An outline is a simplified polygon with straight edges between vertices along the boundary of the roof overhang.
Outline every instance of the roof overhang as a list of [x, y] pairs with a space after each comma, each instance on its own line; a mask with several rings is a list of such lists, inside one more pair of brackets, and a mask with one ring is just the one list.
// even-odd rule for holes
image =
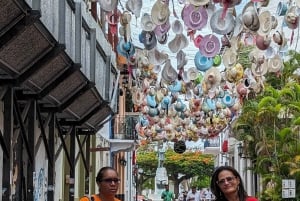
[[57, 116], [62, 126], [69, 126], [74, 125], [78, 128], [86, 129], [97, 130], [101, 127], [101, 123], [109, 116], [113, 114], [108, 102], [104, 100], [95, 87], [94, 83], [90, 82], [80, 69], [81, 65], [73, 62], [66, 52], [64, 44], [59, 44], [56, 40], [43, 24], [40, 19], [40, 12], [32, 9], [25, 3], [21, 3], [17, 1], [8, 0], [0, 9], [0, 87], [3, 88], [10, 86], [14, 87], [16, 93], [17, 101], [21, 102], [26, 100], [33, 99], [37, 100], [42, 112], [56, 112]]

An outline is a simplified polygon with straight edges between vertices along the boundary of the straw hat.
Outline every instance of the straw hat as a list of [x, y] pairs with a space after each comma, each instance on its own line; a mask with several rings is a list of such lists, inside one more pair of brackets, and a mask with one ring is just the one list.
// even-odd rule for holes
[[242, 20], [246, 28], [247, 28], [252, 31], [257, 31], [259, 29], [260, 25], [259, 18], [255, 7], [253, 1], [252, 3], [251, 1], [247, 3], [243, 10], [242, 15]]
[[292, 29], [296, 29], [298, 27], [299, 21], [298, 23], [299, 19], [299, 18], [297, 10], [298, 10], [297, 6], [294, 6], [290, 7], [284, 17], [284, 21], [288, 27], [288, 28]]
[[185, 51], [184, 53], [181, 49], [177, 54], [176, 56], [177, 62], [177, 69], [181, 69], [182, 68], [187, 64], [188, 60], [186, 56]]
[[107, 12], [109, 12], [113, 10], [117, 7], [118, 0], [98, 0], [98, 1], [100, 5], [101, 9]]
[[203, 81], [209, 85], [211, 89], [214, 86], [216, 86], [220, 84], [221, 80], [221, 74], [219, 70], [215, 67], [212, 67], [206, 71], [203, 78]]
[[278, 32], [280, 31], [276, 31], [273, 35], [273, 41], [278, 45], [281, 47], [282, 47], [286, 46], [287, 42], [287, 40], [284, 35], [284, 32], [282, 31]]
[[158, 0], [154, 3], [154, 4], [151, 10], [151, 14], [152, 20], [156, 25], [160, 25], [166, 23], [166, 22], [169, 18], [170, 14], [170, 11], [167, 3], [162, 2], [164, 1]]
[[141, 9], [143, 4], [142, 1], [143, 0], [128, 0], [126, 3], [126, 9], [133, 13], [138, 19], [140, 16]]
[[222, 16], [223, 12], [223, 8], [222, 8], [218, 10], [211, 16], [210, 23], [210, 25], [213, 32], [218, 34], [222, 35], [230, 33], [234, 29], [235, 25], [235, 21], [233, 16], [232, 13], [227, 12], [224, 18]]
[[219, 53], [220, 49], [220, 42], [218, 38], [215, 35], [209, 34], [205, 36], [204, 36], [200, 43], [200, 45], [199, 50], [201, 54], [207, 57], [213, 57], [217, 54]]
[[199, 6], [203, 6], [209, 3], [209, 0], [189, 0], [190, 4], [191, 4], [198, 7]]
[[184, 23], [189, 29], [194, 30], [201, 30], [207, 23], [208, 18], [208, 14], [205, 8], [201, 6], [199, 7], [195, 7], [194, 5], [190, 4], [189, 4], [185, 6], [182, 11], [182, 18], [184, 22]]
[[195, 56], [194, 61], [196, 68], [200, 71], [205, 71], [212, 67], [213, 63], [213, 59], [205, 56], [203, 55], [198, 51]]
[[181, 34], [176, 34], [175, 38], [168, 43], [168, 46], [171, 51], [171, 52], [175, 53], [187, 47], [189, 43], [187, 37], [185, 35]]
[[152, 48], [154, 49], [148, 51], [148, 58], [150, 63], [156, 65], [160, 65], [165, 62], [168, 58], [169, 57], [168, 54], [161, 52], [156, 48]]
[[175, 69], [172, 67], [170, 59], [167, 59], [162, 71], [162, 75], [161, 75], [163, 80], [169, 83], [174, 82], [177, 78], [178, 75]]
[[273, 23], [274, 18], [272, 18], [272, 16], [270, 12], [270, 11], [267, 10], [259, 14], [259, 18], [260, 26], [257, 32], [258, 34], [262, 36], [267, 35], [270, 33], [273, 28], [273, 25], [274, 21]]
[[156, 25], [152, 22], [152, 18], [151, 17], [148, 13], [144, 13], [142, 17], [141, 18], [141, 28], [145, 31], [153, 31], [155, 29]]
[[268, 71], [271, 72], [276, 72], [280, 71], [283, 67], [283, 61], [281, 57], [280, 58], [279, 54], [276, 54], [273, 58], [269, 59], [268, 64]]
[[176, 34], [182, 34], [183, 30], [183, 27], [180, 21], [178, 20], [174, 20], [172, 24], [172, 31]]
[[195, 67], [190, 67], [192, 68], [189, 68], [186, 74], [188, 79], [191, 80], [196, 80], [198, 76], [199, 72]]
[[236, 51], [231, 48], [227, 48], [224, 53], [223, 56], [223, 63], [226, 68], [228, 68], [236, 64], [237, 60], [237, 55]]

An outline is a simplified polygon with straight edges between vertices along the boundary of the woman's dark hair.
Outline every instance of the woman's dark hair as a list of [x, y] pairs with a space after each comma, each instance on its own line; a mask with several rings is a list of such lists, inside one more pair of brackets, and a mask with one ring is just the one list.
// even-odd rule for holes
[[239, 200], [241, 201], [245, 201], [247, 196], [247, 192], [246, 192], [244, 187], [243, 182], [240, 175], [237, 170], [232, 167], [228, 166], [219, 166], [214, 172], [212, 176], [211, 181], [210, 187], [212, 192], [215, 196], [216, 197], [216, 201], [227, 201], [223, 193], [219, 187], [219, 185], [217, 184], [219, 173], [225, 170], [232, 172], [233, 175], [237, 177], [240, 181], [238, 188], [238, 192]]
[[102, 167], [97, 174], [96, 178], [96, 182], [101, 182], [102, 178], [103, 180], [104, 174], [107, 170], [112, 170], [116, 172], [118, 176], [118, 173], [117, 172], [114, 168], [107, 166], [106, 167]]

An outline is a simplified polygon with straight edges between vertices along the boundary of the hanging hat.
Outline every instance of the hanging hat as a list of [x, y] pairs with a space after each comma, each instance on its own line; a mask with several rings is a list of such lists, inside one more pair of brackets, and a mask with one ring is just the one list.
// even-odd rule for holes
[[182, 18], [184, 22], [184, 23], [189, 29], [194, 30], [201, 30], [207, 23], [208, 18], [208, 14], [205, 8], [201, 6], [197, 7], [191, 4], [187, 4], [182, 10]]
[[292, 29], [296, 29], [298, 27], [299, 21], [298, 23], [299, 19], [299, 18], [297, 10], [298, 9], [297, 6], [294, 6], [290, 7], [284, 17], [284, 21], [288, 27], [288, 28]]
[[128, 0], [126, 3], [126, 9], [133, 13], [138, 19], [140, 16], [140, 14], [143, 2], [142, 4], [142, 0]]
[[219, 70], [215, 67], [212, 67], [206, 71], [204, 75], [203, 81], [208, 84], [209, 84], [210, 88], [214, 86], [216, 86], [220, 84], [221, 80], [221, 74]]
[[256, 38], [256, 44], [257, 48], [261, 50], [265, 50], [270, 46], [271, 42], [271, 37], [267, 35], [257, 35]]
[[210, 20], [210, 25], [213, 32], [218, 34], [222, 35], [230, 33], [234, 29], [235, 25], [235, 21], [233, 16], [232, 13], [227, 12], [224, 18], [222, 17], [223, 9], [221, 8], [213, 14]]
[[125, 11], [121, 14], [120, 19], [120, 23], [122, 26], [126, 26], [126, 25], [130, 24], [131, 20], [131, 15], [129, 11]]
[[212, 67], [213, 63], [213, 59], [205, 56], [203, 55], [198, 51], [195, 56], [194, 61], [196, 68], [200, 71], [205, 71]]
[[231, 48], [227, 48], [224, 53], [223, 56], [223, 63], [226, 68], [228, 68], [236, 64], [237, 60], [237, 55], [236, 51]]
[[192, 67], [188, 69], [187, 74], [186, 74], [188, 79], [191, 80], [196, 80], [198, 76], [199, 72], [195, 67]]
[[224, 97], [222, 98], [222, 102], [225, 106], [230, 107], [232, 107], [234, 105], [235, 101], [235, 100], [229, 93], [225, 93]]
[[132, 93], [132, 101], [134, 105], [141, 105], [143, 103], [144, 99], [144, 92], [143, 94], [142, 89], [136, 88], [137, 87], [133, 88]]
[[197, 35], [194, 39], [194, 43], [195, 47], [199, 48], [200, 47], [200, 43], [203, 38], [203, 36], [199, 34], [200, 35]]
[[282, 47], [286, 46], [287, 42], [287, 40], [284, 35], [284, 32], [282, 31], [278, 32], [280, 31], [276, 31], [273, 35], [273, 41], [278, 45], [281, 47]]
[[199, 6], [203, 6], [209, 3], [209, 0], [189, 0], [190, 4], [191, 4], [198, 7]]
[[168, 43], [168, 46], [171, 51], [171, 52], [175, 53], [182, 49], [186, 48], [187, 47], [189, 43], [187, 37], [185, 35], [181, 34], [176, 34], [175, 38]]
[[222, 60], [222, 59], [221, 55], [218, 54], [214, 56], [213, 59], [213, 66], [219, 66], [221, 64]]
[[268, 63], [266, 59], [264, 62], [265, 63], [260, 64], [252, 63], [251, 70], [253, 75], [256, 76], [262, 76], [266, 74], [268, 70]]
[[164, 1], [158, 0], [154, 3], [154, 4], [151, 10], [151, 14], [152, 20], [156, 25], [160, 25], [166, 23], [169, 18], [170, 14], [170, 11], [167, 3], [162, 2]]
[[262, 36], [267, 35], [270, 33], [273, 28], [273, 25], [274, 21], [273, 23], [274, 18], [272, 18], [272, 16], [270, 12], [270, 11], [267, 10], [259, 14], [259, 18], [260, 26], [257, 32], [258, 34]]
[[109, 12], [115, 9], [116, 7], [117, 9], [117, 6], [118, 0], [98, 0], [98, 1], [100, 5], [101, 9], [107, 12]]
[[150, 50], [157, 46], [157, 40], [154, 32], [152, 31], [142, 31], [142, 33], [140, 35], [140, 41], [143, 43], [146, 50]]
[[161, 44], [166, 44], [168, 41], [168, 35], [169, 37], [168, 33], [165, 33], [165, 34], [161, 36], [157, 36], [157, 41]]
[[264, 52], [258, 49], [253, 49], [249, 54], [249, 60], [252, 62], [251, 71], [254, 76], [262, 76], [266, 74], [268, 70], [268, 62], [266, 58], [265, 60]]
[[259, 18], [255, 7], [253, 1], [252, 3], [251, 1], [247, 3], [243, 10], [242, 15], [243, 25], [244, 23], [245, 27], [252, 31], [257, 31], [259, 29], [260, 25]]
[[167, 59], [165, 64], [163, 68], [161, 76], [163, 80], [169, 83], [170, 83], [174, 82], [177, 78], [177, 74], [176, 70], [172, 67], [170, 59]]
[[177, 62], [177, 68], [178, 70], [182, 68], [187, 64], [188, 60], [186, 56], [185, 51], [184, 53], [181, 49], [177, 54], [176, 56]]
[[243, 29], [243, 27], [242, 14], [239, 14], [235, 19], [235, 24], [233, 32], [233, 36], [236, 37], [242, 33]]
[[286, 14], [288, 7], [287, 2], [280, 1], [277, 6], [277, 10], [276, 11], [277, 15], [282, 16], [284, 16]]
[[219, 53], [220, 49], [220, 42], [218, 38], [214, 35], [213, 34], [209, 34], [205, 36], [204, 36], [200, 43], [200, 45], [199, 50], [202, 55], [208, 57], [213, 57], [217, 54]]
[[142, 17], [141, 18], [141, 28], [145, 31], [153, 31], [155, 29], [156, 25], [152, 22], [152, 18], [151, 17], [148, 13], [144, 13]]
[[134, 46], [130, 41], [126, 42], [125, 42], [124, 38], [121, 38], [117, 46], [117, 50], [118, 54], [120, 54], [125, 57], [128, 58], [129, 58], [134, 55], [135, 51], [135, 47]]
[[164, 35], [170, 30], [171, 26], [169, 20], [167, 20], [164, 24], [158, 25], [157, 24], [154, 30], [154, 31], [156, 35], [157, 36], [159, 37]]
[[176, 34], [182, 34], [183, 30], [183, 27], [180, 21], [179, 20], [175, 20], [174, 22], [173, 20], [172, 27], [172, 31]]
[[160, 65], [165, 62], [168, 58], [169, 57], [168, 54], [158, 51], [158, 49], [157, 48], [153, 48], [153, 49], [148, 51], [148, 58], [150, 63], [154, 65]]
[[273, 58], [269, 59], [268, 66], [268, 71], [271, 72], [276, 72], [280, 71], [283, 67], [283, 61], [281, 57], [280, 58], [279, 54], [276, 54]]

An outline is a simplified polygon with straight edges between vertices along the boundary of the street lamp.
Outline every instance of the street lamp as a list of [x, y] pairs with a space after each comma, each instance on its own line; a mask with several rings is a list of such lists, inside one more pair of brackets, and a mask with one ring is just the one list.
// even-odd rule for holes
[[248, 157], [246, 153], [244, 153], [244, 147], [242, 143], [240, 142], [237, 147], [238, 150], [238, 154], [240, 158], [249, 158], [249, 155]]

